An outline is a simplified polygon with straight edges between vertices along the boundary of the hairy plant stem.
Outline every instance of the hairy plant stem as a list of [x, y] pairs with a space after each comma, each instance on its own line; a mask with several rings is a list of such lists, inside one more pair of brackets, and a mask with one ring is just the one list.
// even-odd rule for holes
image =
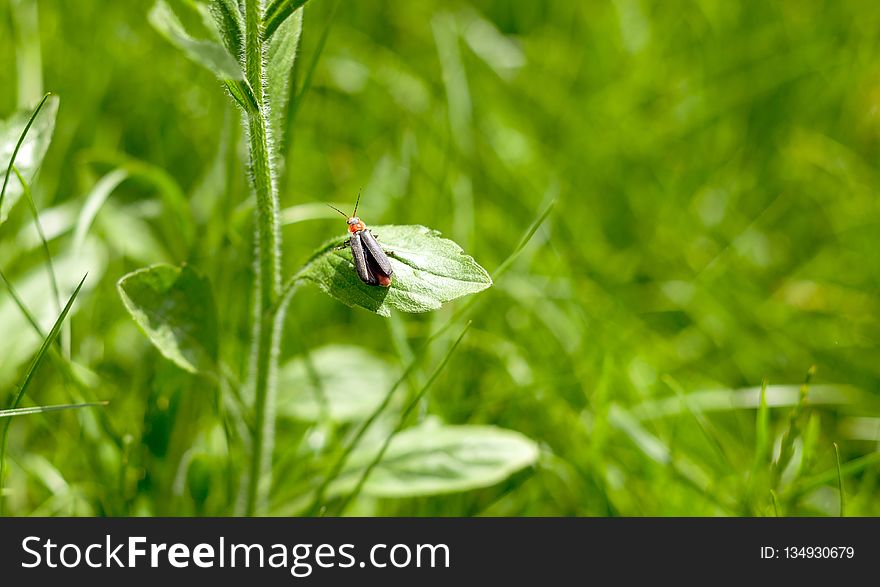
[[256, 199], [256, 234], [257, 248], [255, 268], [256, 272], [250, 369], [250, 381], [253, 390], [254, 406], [254, 426], [251, 433], [251, 455], [244, 507], [245, 514], [250, 516], [260, 513], [267, 499], [271, 480], [271, 462], [274, 440], [275, 414], [275, 392], [279, 341], [285, 306], [278, 303], [281, 287], [279, 207], [273, 174], [271, 147], [267, 132], [268, 108], [264, 89], [263, 44], [261, 28], [263, 5], [262, 0], [246, 0], [246, 77], [256, 99], [258, 108], [247, 115], [251, 173]]

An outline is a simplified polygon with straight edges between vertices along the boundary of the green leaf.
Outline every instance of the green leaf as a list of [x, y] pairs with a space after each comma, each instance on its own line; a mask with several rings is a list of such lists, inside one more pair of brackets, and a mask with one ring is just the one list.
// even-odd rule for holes
[[14, 114], [8, 119], [0, 122], [0, 173], [4, 173], [3, 186], [0, 198], [0, 225], [7, 220], [10, 211], [24, 193], [24, 187], [21, 182], [11, 170], [12, 163], [27, 183], [32, 183], [35, 175], [48, 149], [54, 129], [60, 99], [54, 95], [47, 95], [35, 110], [23, 110]]
[[117, 287], [125, 307], [155, 347], [168, 359], [189, 372], [210, 372], [215, 370], [218, 356], [217, 313], [210, 283], [206, 278], [187, 265], [180, 267], [160, 264], [132, 272], [118, 281]]
[[263, 35], [265, 39], [271, 39], [279, 27], [286, 23], [290, 16], [296, 11], [303, 7], [307, 0], [273, 0], [266, 8], [263, 21], [264, 27]]
[[240, 60], [243, 55], [244, 37], [244, 25], [242, 15], [236, 0], [212, 0], [209, 9], [228, 53]]
[[244, 80], [244, 75], [239, 63], [222, 45], [213, 40], [194, 38], [184, 27], [179, 17], [165, 0], [157, 0], [150, 12], [148, 18], [153, 27], [189, 57], [193, 61], [207, 68], [222, 80]]
[[[247, 82], [237, 54], [232, 56], [227, 47], [234, 47], [234, 40], [226, 40], [229, 31], [219, 32], [211, 18], [199, 12], [201, 23], [215, 38], [196, 38], [187, 31], [179, 17], [165, 0], [157, 0], [149, 14], [149, 20], [153, 27], [187, 55], [190, 59], [213, 72], [226, 86], [232, 96], [246, 112], [253, 112], [259, 108], [251, 88]], [[221, 38], [225, 40], [226, 46], [217, 41]]]
[[81, 249], [87, 234], [98, 213], [110, 195], [128, 176], [128, 172], [124, 169], [115, 169], [107, 174], [99, 181], [88, 195], [77, 219], [73, 242], [73, 248], [76, 252]]
[[311, 351], [308, 357], [297, 358], [283, 366], [279, 375], [279, 387], [278, 414], [313, 422], [325, 415], [336, 422], [347, 422], [367, 417], [383, 400], [388, 390], [398, 378], [400, 370], [361, 347], [344, 345], [330, 345]]
[[[504, 480], [514, 473], [535, 463], [538, 456], [538, 447], [533, 441], [517, 432], [490, 426], [463, 426], [441, 425], [430, 422], [401, 432], [394, 438], [380, 463], [375, 468], [363, 487], [363, 493], [377, 497], [408, 497], [432, 495], [469, 490], [491, 486]], [[377, 449], [373, 447], [360, 450], [353, 454], [348, 468], [331, 487], [331, 494], [344, 493], [355, 483]]]
[[[290, 75], [295, 61], [301, 35], [303, 10], [297, 10], [280, 25], [268, 43], [268, 50], [266, 75], [269, 106], [271, 136], [275, 139], [276, 146], [284, 143], [284, 130], [286, 126], [287, 106], [290, 96]], [[281, 148], [275, 148], [275, 156], [278, 160], [282, 159]]]
[[297, 276], [302, 279], [313, 282], [326, 293], [350, 306], [358, 306], [388, 317], [392, 308], [411, 313], [426, 312], [440, 308], [442, 303], [484, 290], [492, 285], [492, 280], [487, 271], [453, 241], [440, 237], [438, 232], [419, 225], [384, 225], [372, 227], [372, 231], [389, 255], [394, 273], [391, 287], [385, 288], [365, 284], [358, 277], [354, 268], [350, 249], [334, 250], [344, 240], [342, 236], [323, 246]]

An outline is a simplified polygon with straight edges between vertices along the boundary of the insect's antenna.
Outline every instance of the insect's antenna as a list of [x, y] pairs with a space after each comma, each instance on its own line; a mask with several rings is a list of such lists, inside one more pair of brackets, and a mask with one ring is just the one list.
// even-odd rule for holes
[[328, 206], [339, 213], [346, 218], [349, 218], [349, 216], [345, 213], [340, 210], [334, 206], [327, 204]]
[[362, 191], [363, 188], [360, 188], [358, 194], [355, 207], [352, 216], [356, 216], [359, 203], [361, 197]]

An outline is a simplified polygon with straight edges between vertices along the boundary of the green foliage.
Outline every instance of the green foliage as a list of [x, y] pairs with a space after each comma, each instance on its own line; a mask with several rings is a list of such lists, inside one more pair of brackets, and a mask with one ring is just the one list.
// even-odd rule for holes
[[425, 312], [438, 309], [443, 303], [484, 290], [492, 285], [492, 278], [472, 257], [465, 254], [460, 246], [451, 240], [439, 237], [439, 232], [417, 225], [401, 226], [393, 225], [372, 226], [372, 231], [389, 255], [394, 273], [391, 288], [384, 288], [367, 285], [359, 279], [353, 265], [350, 249], [338, 250], [342, 239], [332, 241], [323, 247], [297, 276], [303, 279], [315, 283], [321, 290], [349, 306], [359, 306], [386, 317], [390, 316], [391, 308], [410, 313]]
[[0, 169], [5, 173], [0, 194], [0, 224], [6, 221], [10, 211], [24, 193], [26, 187], [12, 171], [13, 164], [17, 171], [28, 184], [32, 182], [48, 149], [53, 134], [59, 103], [59, 97], [50, 95], [43, 99], [36, 110], [21, 110], [4, 121], [0, 121]]
[[211, 0], [209, 8], [228, 54], [236, 58], [240, 64], [244, 49], [244, 26], [243, 17], [237, 0]]
[[[522, 434], [489, 426], [451, 426], [428, 421], [422, 425], [405, 430], [392, 440], [383, 458], [363, 485], [363, 492], [374, 497], [410, 497], [441, 494], [490, 486], [502, 481], [520, 469], [535, 464], [538, 456], [537, 445]], [[367, 446], [353, 454], [348, 467], [330, 488], [330, 494], [343, 494], [351, 489], [372, 459], [378, 447]]]
[[164, 0], [158, 0], [148, 15], [150, 23], [172, 43], [187, 55], [191, 59], [211, 71], [221, 80], [244, 80], [244, 75], [240, 65], [234, 56], [229, 53], [222, 45], [211, 39], [197, 39], [189, 34], [169, 4]]
[[264, 24], [264, 34], [265, 38], [270, 39], [275, 35], [277, 30], [289, 21], [289, 17], [305, 5], [308, 0], [273, 0], [267, 3], [267, 5], [263, 20]]
[[[253, 378], [255, 205], [248, 120], [268, 114], [263, 193], [277, 199], [278, 275], [288, 278], [290, 299], [278, 339], [277, 427], [269, 431], [271, 478], [263, 477], [266, 514], [503, 515], [880, 515], [878, 429], [880, 418], [880, 285], [878, 64], [880, 5], [869, 1], [804, 3], [704, 0], [683, 10], [664, 2], [469, 1], [361, 2], [271, 0], [248, 28], [240, 0], [169, 0], [150, 24], [154, 0], [29, 3], [25, 20], [17, 3], [0, 3], [0, 119], [17, 119], [18, 130], [3, 139], [4, 165], [45, 86], [63, 99], [52, 140], [34, 176], [20, 166], [42, 230], [26, 205], [11, 206], [18, 176], [10, 171], [0, 227], [0, 266], [20, 300], [0, 287], [0, 389], [13, 391], [59, 314], [49, 275], [53, 266], [62, 304], [87, 270], [86, 284], [20, 409], [111, 401], [106, 409], [62, 410], [12, 418], [4, 490], [6, 510], [13, 515], [234, 515], [255, 429]], [[491, 273], [493, 287], [446, 304], [431, 296], [431, 312], [400, 311], [415, 305], [405, 280], [444, 287], [431, 260], [415, 268], [397, 257], [391, 290], [362, 286], [341, 243], [341, 221], [325, 204], [342, 206], [363, 186], [365, 218], [388, 252], [399, 253], [384, 225], [429, 226], [458, 245]], [[114, 286], [119, 277], [155, 263], [194, 267], [210, 279], [216, 309], [217, 354], [208, 379], [165, 361], [143, 337]], [[514, 431], [541, 447], [538, 461], [457, 492], [378, 498], [371, 483], [386, 478], [382, 496], [431, 481], [424, 468], [410, 481], [388, 473], [376, 447], [391, 449], [426, 424]], [[265, 84], [267, 107], [262, 110], [246, 77], [247, 37], [267, 46], [264, 75], [288, 75], [286, 92]], [[386, 309], [391, 318], [348, 307], [298, 279], [310, 272], [350, 303]], [[460, 326], [473, 322], [454, 354], [448, 352]], [[311, 266], [312, 250], [334, 236]], [[804, 392], [801, 385], [811, 365], [817, 368]]]
[[279, 374], [279, 387], [287, 392], [279, 398], [278, 415], [297, 418], [309, 421], [318, 421], [325, 417], [337, 422], [350, 422], [366, 418], [380, 403], [399, 375], [399, 369], [362, 347], [349, 345], [330, 345], [315, 349], [306, 357], [300, 357], [284, 365]]
[[39, 414], [74, 409], [106, 406], [108, 402], [97, 402], [93, 403], [73, 404], [44, 406], [35, 406], [22, 408], [4, 409], [0, 409], [0, 418], [9, 418], [17, 416]]
[[[299, 46], [303, 23], [303, 11], [300, 9], [290, 15], [278, 28], [268, 42], [267, 54], [266, 89], [269, 100], [269, 119], [271, 135], [276, 142], [276, 147], [282, 146], [287, 122], [287, 111], [291, 88], [290, 79]], [[277, 150], [276, 159], [283, 160]]]
[[[22, 381], [14, 395], [9, 407], [6, 411], [6, 415], [15, 415], [19, 405], [27, 392], [34, 378], [35, 374], [61, 331], [61, 327], [65, 320], [85, 281], [86, 277], [84, 276], [68, 300], [65, 306], [57, 318], [52, 328], [46, 336], [34, 357]], [[12, 419], [7, 417], [3, 422], [0, 434], [0, 515], [4, 510], [3, 490], [4, 478], [9, 431]]]
[[[184, 53], [189, 58], [215, 74], [226, 86], [235, 100], [248, 112], [258, 108], [251, 89], [245, 79], [244, 72], [236, 56], [230, 54], [217, 38], [222, 35], [213, 26], [209, 26], [210, 20], [203, 19], [203, 24], [209, 33], [214, 33], [208, 38], [197, 38], [188, 32], [171, 6], [164, 0], [157, 0], [149, 14], [149, 20], [153, 27]], [[223, 38], [229, 48], [235, 48], [235, 21], [224, 20]], [[198, 10], [202, 5], [194, 3], [192, 10]]]
[[117, 287], [125, 307], [148, 338], [164, 357], [187, 371], [207, 373], [216, 372], [218, 353], [217, 314], [210, 282], [203, 276], [189, 266], [154, 265], [128, 274], [119, 280]]

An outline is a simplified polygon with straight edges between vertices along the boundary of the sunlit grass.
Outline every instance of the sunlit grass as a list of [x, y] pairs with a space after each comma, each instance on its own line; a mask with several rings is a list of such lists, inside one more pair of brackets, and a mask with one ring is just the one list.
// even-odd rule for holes
[[[361, 422], [279, 420], [274, 457], [277, 478], [269, 513], [305, 512], [353, 438], [377, 447], [394, 432], [400, 412], [445, 359], [451, 339], [428, 345], [439, 330], [471, 319], [473, 327], [408, 419], [506, 427], [537, 441], [542, 452], [537, 465], [491, 487], [442, 496], [390, 499], [361, 495], [328, 511], [373, 515], [878, 515], [880, 388], [880, 239], [878, 198], [880, 7], [871, 2], [797, 4], [709, 1], [686, 5], [636, 2], [419, 2], [339, 3], [311, 0], [306, 6], [303, 42], [284, 121], [289, 131], [279, 185], [285, 278], [292, 276], [319, 244], [339, 235], [339, 220], [323, 203], [345, 203], [363, 186], [372, 224], [426, 224], [458, 242], [494, 275], [495, 287], [427, 315], [380, 318], [303, 287], [290, 304], [281, 363], [328, 345], [359, 345], [402, 377], [397, 399], [361, 433]], [[27, 391], [34, 407], [110, 400], [105, 408], [40, 412], [11, 419], [4, 489], [7, 514], [200, 515], [233, 513], [245, 448], [237, 439], [252, 425], [235, 394], [247, 378], [253, 226], [240, 117], [217, 79], [182, 57], [146, 20], [152, 0], [119, 4], [89, 1], [38, 5], [43, 87], [61, 97], [55, 137], [30, 191], [35, 207], [19, 204], [0, 228], [0, 267], [21, 299], [0, 287], [0, 409], [9, 409], [30, 362], [59, 314], [45, 255], [50, 254], [64, 299], [88, 269], [90, 279], [70, 311], [70, 360], [54, 344]], [[122, 274], [157, 263], [191, 264], [211, 278], [219, 315], [220, 357], [229, 370], [216, 382], [164, 363], [129, 318], [113, 287]], [[0, 8], [0, 120], [20, 107], [18, 87], [38, 87], [14, 36], [9, 2]], [[22, 465], [33, 454], [51, 463], [70, 495], [53, 497], [38, 468]], [[33, 209], [38, 211], [46, 246], [34, 229]]]

